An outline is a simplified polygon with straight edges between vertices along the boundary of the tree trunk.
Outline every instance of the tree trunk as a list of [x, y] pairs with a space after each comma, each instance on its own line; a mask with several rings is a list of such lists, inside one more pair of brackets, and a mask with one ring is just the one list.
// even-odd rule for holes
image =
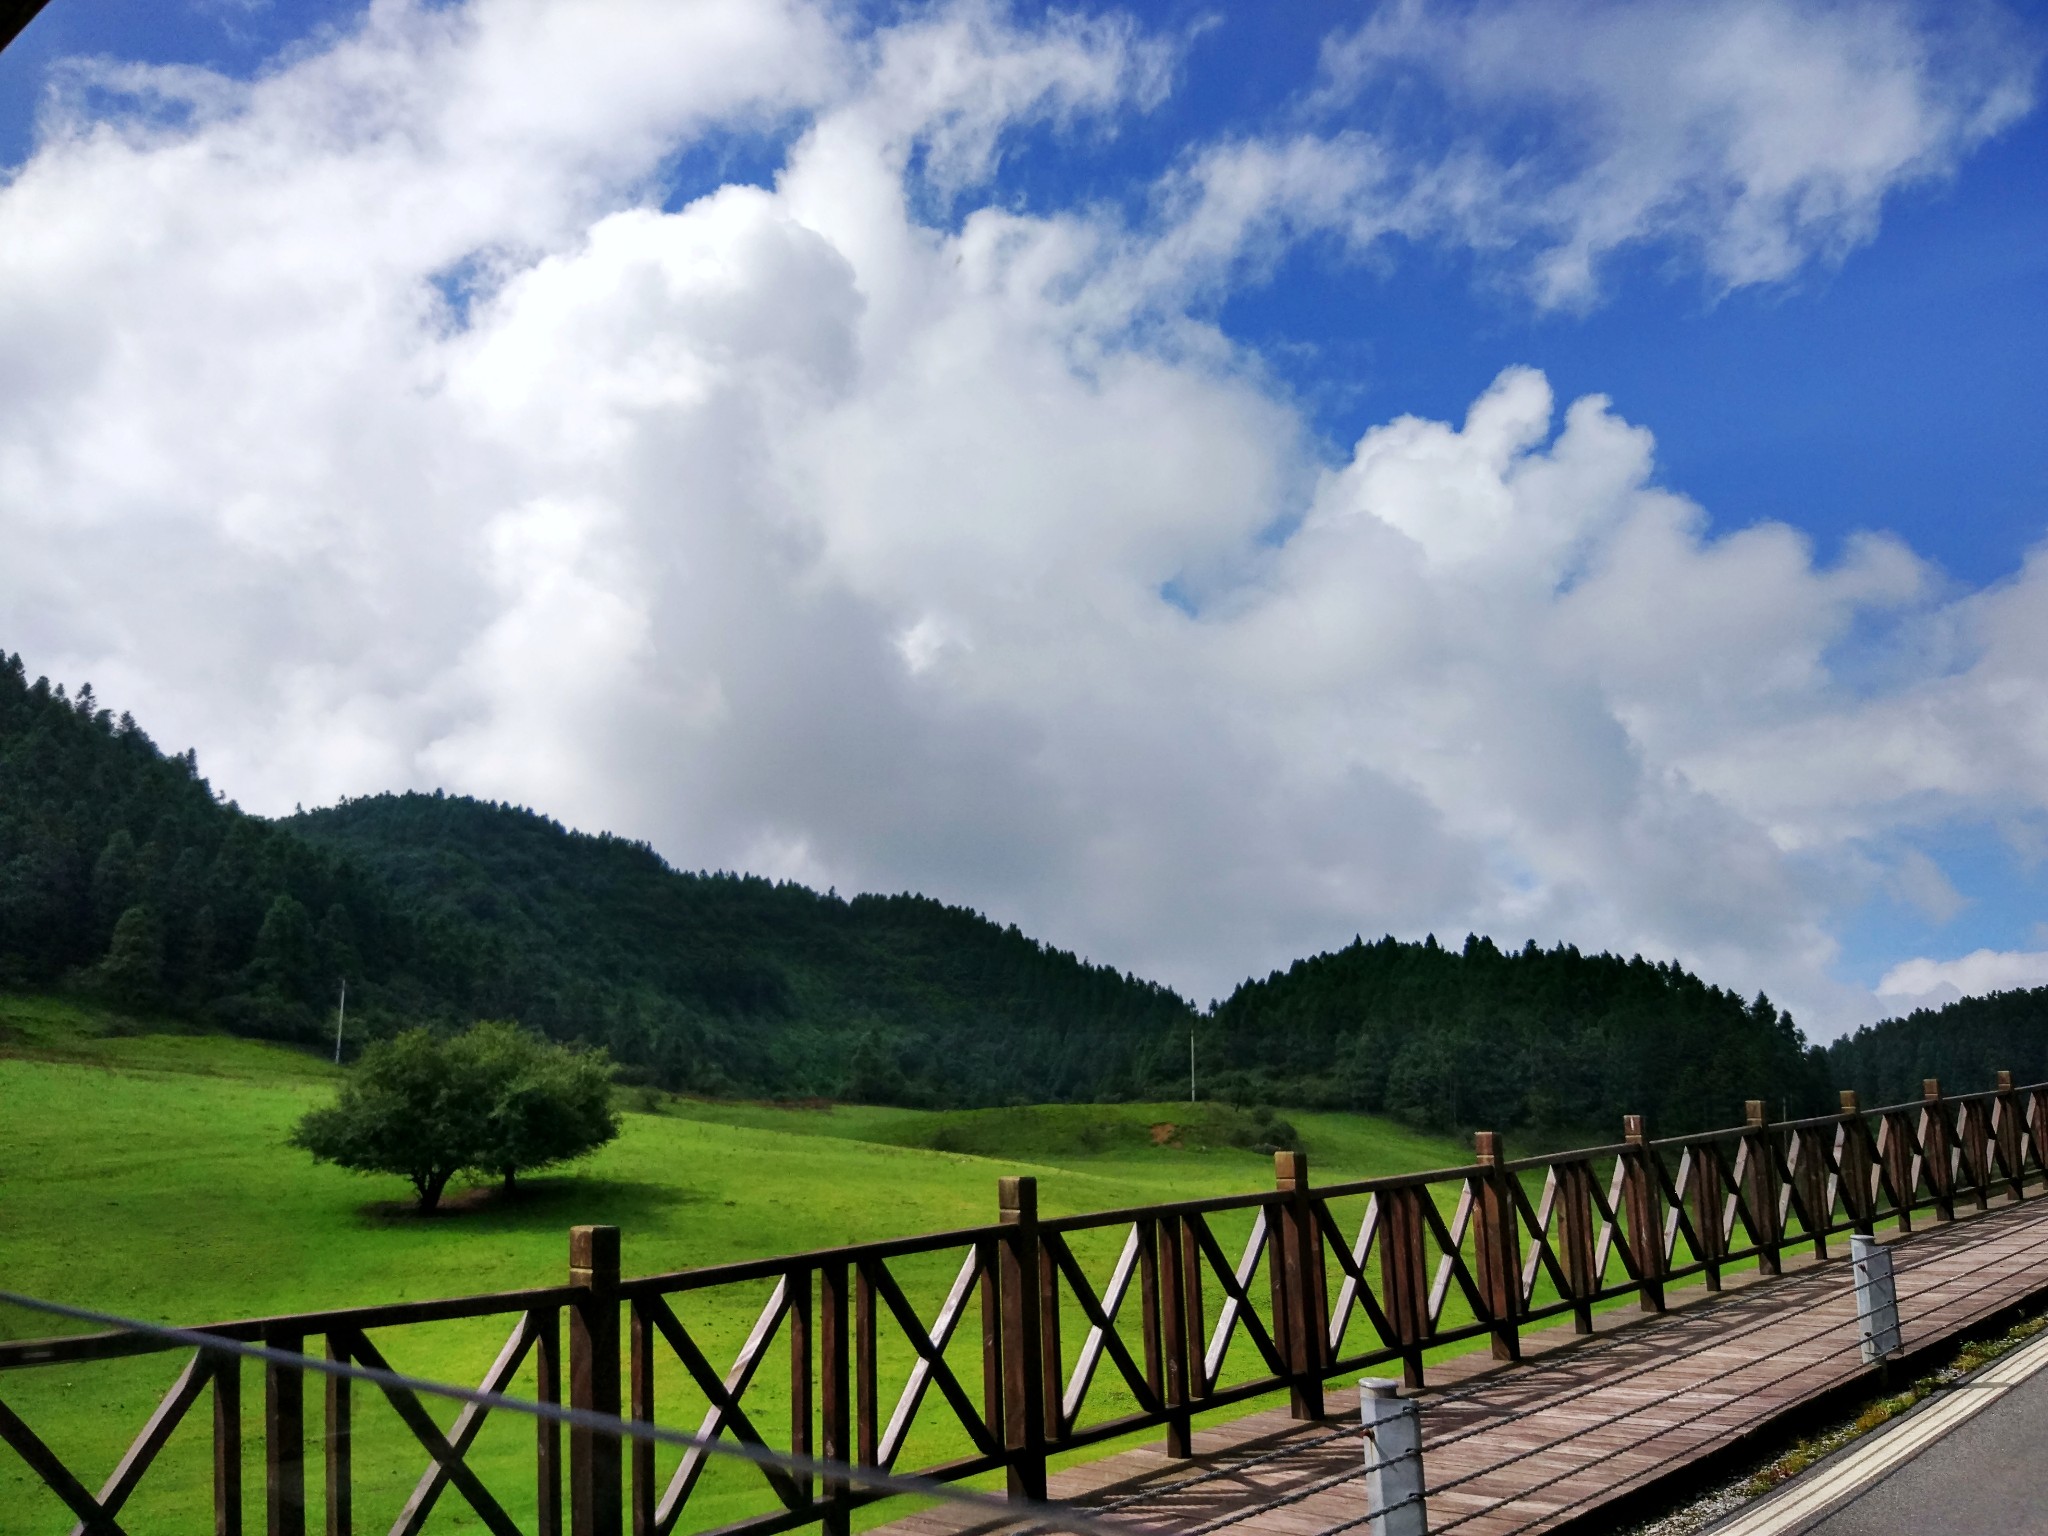
[[418, 1196], [417, 1212], [421, 1214], [432, 1214], [437, 1208], [446, 1184], [452, 1175], [452, 1171], [435, 1171], [425, 1177], [424, 1183], [418, 1179], [414, 1180]]
[[503, 1170], [503, 1189], [507, 1196], [515, 1192], [516, 1168], [509, 1166]]

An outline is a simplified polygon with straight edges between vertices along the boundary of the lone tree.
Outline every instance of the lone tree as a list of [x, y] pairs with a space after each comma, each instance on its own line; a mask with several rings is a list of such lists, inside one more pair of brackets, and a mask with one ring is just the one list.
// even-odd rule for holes
[[516, 1174], [579, 1157], [616, 1137], [619, 1121], [610, 1104], [611, 1062], [603, 1052], [552, 1045], [510, 1023], [488, 1021], [446, 1041], [418, 1028], [367, 1049], [330, 1106], [308, 1112], [289, 1140], [319, 1160], [361, 1172], [402, 1175], [413, 1183], [420, 1212], [435, 1211], [451, 1177], [466, 1169], [488, 1172], [512, 1187]]
[[471, 1166], [497, 1174], [509, 1192], [515, 1185], [516, 1174], [572, 1160], [617, 1137], [620, 1122], [611, 1102], [612, 1063], [604, 1052], [556, 1046], [515, 1025], [501, 1021], [484, 1021], [452, 1044], [485, 1089], [488, 1106], [480, 1142]]

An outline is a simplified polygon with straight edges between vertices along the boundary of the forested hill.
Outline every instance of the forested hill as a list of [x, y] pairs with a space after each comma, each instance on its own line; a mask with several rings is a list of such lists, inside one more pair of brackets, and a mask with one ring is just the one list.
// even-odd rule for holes
[[673, 1087], [785, 1097], [827, 1095], [909, 1102], [992, 1103], [1127, 1096], [1183, 1062], [1190, 1007], [1170, 990], [1085, 963], [962, 909], [915, 896], [839, 898], [755, 878], [676, 873], [643, 845], [575, 834], [529, 812], [440, 796], [380, 796], [272, 823], [215, 797], [192, 755], [166, 756], [131, 719], [101, 709], [88, 686], [71, 698], [0, 651], [0, 986], [77, 986], [134, 1007], [200, 1016], [237, 1032], [311, 1042], [329, 1037], [337, 980], [347, 977], [352, 1040], [409, 1023], [509, 1015], [558, 1036], [603, 1042], [631, 1071]]
[[[954, 1104], [1176, 1096], [1184, 1091], [1192, 1027], [1204, 1096], [1388, 1112], [1425, 1125], [1603, 1129], [1626, 1110], [1647, 1113], [1660, 1133], [1733, 1121], [1744, 1098], [1766, 1093], [1793, 1108], [1824, 1106], [1831, 1079], [1788, 1018], [1760, 997], [1749, 1004], [1675, 967], [1568, 950], [1503, 952], [1477, 938], [1456, 951], [1388, 939], [1316, 957], [1242, 987], [1208, 1017], [1166, 988], [1084, 962], [965, 910], [916, 896], [842, 898], [754, 877], [674, 871], [643, 844], [575, 833], [531, 812], [440, 795], [379, 795], [272, 823], [216, 798], [191, 755], [164, 755], [131, 720], [27, 675], [21, 659], [0, 653], [0, 986], [74, 987], [249, 1033], [313, 1043], [329, 1037], [336, 981], [348, 978], [351, 1043], [409, 1024], [511, 1016], [556, 1036], [602, 1042], [634, 1074], [670, 1087], [757, 1096]], [[1999, 1046], [2016, 1071], [2036, 1059]]]
[[896, 1101], [989, 1103], [1133, 1096], [1183, 1056], [1191, 1008], [1172, 990], [1078, 960], [965, 910], [915, 895], [839, 897], [753, 876], [678, 872], [639, 842], [573, 833], [532, 812], [453, 796], [375, 796], [292, 817], [281, 824], [317, 847], [372, 870], [414, 918], [445, 932], [469, 932], [478, 961], [466, 984], [475, 1006], [566, 1035], [592, 1033], [669, 1085], [790, 1096], [835, 1095]]
[[1829, 1083], [1820, 1052], [1810, 1049], [1791, 1019], [1760, 995], [1749, 1003], [1671, 964], [1580, 953], [1576, 948], [1501, 950], [1485, 938], [1468, 939], [1460, 951], [1386, 939], [1299, 961], [1286, 972], [1245, 984], [1204, 1023], [1205, 1047], [1240, 1096], [1390, 1113], [1423, 1125], [1609, 1131], [1618, 1140], [1622, 1112], [1645, 1113], [1654, 1136], [1741, 1122], [1744, 1099], [1769, 1095], [1773, 1112], [1827, 1107]]
[[1923, 1009], [1866, 1027], [1828, 1046], [1829, 1071], [1840, 1087], [1857, 1089], [1866, 1105], [1890, 1104], [1919, 1100], [1926, 1078], [1938, 1078], [1947, 1093], [1973, 1092], [1992, 1087], [1998, 1070], [2011, 1070], [2018, 1085], [2048, 1081], [2048, 986], [1960, 999], [1936, 1010]]
[[238, 1032], [291, 1036], [315, 1030], [330, 977], [346, 973], [370, 981], [368, 1002], [394, 1010], [434, 1010], [444, 1002], [432, 986], [416, 979], [436, 972], [435, 936], [404, 922], [373, 877], [218, 799], [200, 776], [193, 755], [167, 756], [128, 717], [100, 709], [88, 684], [73, 699], [41, 678], [29, 684], [21, 658], [0, 652], [0, 985], [78, 984], [133, 1006], [207, 1015]]

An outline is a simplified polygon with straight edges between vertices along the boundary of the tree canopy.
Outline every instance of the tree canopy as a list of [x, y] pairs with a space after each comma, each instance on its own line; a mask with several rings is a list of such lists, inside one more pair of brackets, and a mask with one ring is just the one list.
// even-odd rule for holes
[[2011, 1070], [2019, 1086], [2048, 1081], [2048, 986], [1959, 999], [1937, 1009], [1923, 1009], [1855, 1031], [1826, 1048], [1830, 1073], [1840, 1087], [1855, 1089], [1871, 1107], [1920, 1100], [1925, 1079], [1938, 1079], [1946, 1093], [1975, 1092], [1994, 1087], [1996, 1071]]
[[610, 1103], [611, 1064], [602, 1052], [552, 1045], [509, 1023], [488, 1020], [453, 1038], [439, 1038], [424, 1028], [410, 1030], [366, 1049], [330, 1105], [309, 1111], [291, 1134], [290, 1143], [325, 1161], [359, 1172], [402, 1176], [412, 1184], [421, 1211], [436, 1210], [450, 1179], [464, 1170], [484, 1172], [513, 1187], [516, 1174], [571, 1161], [616, 1137], [620, 1122]]
[[1503, 950], [1484, 937], [1471, 937], [1458, 949], [1386, 938], [1299, 961], [1287, 971], [1244, 984], [1199, 1026], [1198, 1050], [1215, 1091], [1239, 1099], [1388, 1113], [1429, 1128], [1476, 1127], [1619, 1135], [1621, 1114], [1645, 1114], [1657, 1135], [1739, 1123], [1746, 1098], [1767, 1097], [1795, 1112], [1827, 1107], [1826, 1068], [1789, 1017], [1761, 995], [1747, 1002], [1673, 964], [1582, 953], [1574, 946]]

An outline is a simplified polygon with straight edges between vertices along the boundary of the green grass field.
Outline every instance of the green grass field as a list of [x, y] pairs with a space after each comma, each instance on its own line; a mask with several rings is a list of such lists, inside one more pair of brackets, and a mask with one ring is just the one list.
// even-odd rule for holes
[[[658, 1113], [628, 1113], [620, 1140], [566, 1174], [534, 1178], [519, 1196], [424, 1220], [405, 1213], [407, 1186], [318, 1166], [282, 1143], [295, 1118], [329, 1094], [337, 1074], [326, 1062], [278, 1046], [157, 1027], [44, 998], [0, 999], [0, 1286], [150, 1320], [182, 1323], [561, 1283], [570, 1224], [601, 1221], [621, 1227], [627, 1272], [647, 1273], [993, 1221], [1000, 1173], [1035, 1173], [1047, 1215], [1270, 1187], [1271, 1156], [1216, 1144], [1217, 1112], [1183, 1105], [1063, 1106], [948, 1114], [859, 1107], [795, 1108], [664, 1100]], [[170, 1355], [76, 1367], [41, 1367], [0, 1377], [0, 1395], [96, 1487], [183, 1361]], [[1465, 1162], [1463, 1145], [1354, 1117], [1293, 1113], [1322, 1181]], [[123, 1517], [129, 1531], [178, 1532], [205, 1526], [207, 1429], [203, 1402], [173, 1440]], [[358, 1529], [382, 1528], [425, 1463], [386, 1407], [358, 1392]], [[510, 1323], [496, 1320], [391, 1331], [380, 1343], [397, 1368], [441, 1380], [477, 1381]], [[472, 1459], [517, 1516], [530, 1507], [531, 1428], [499, 1418], [488, 1425]], [[18, 1459], [0, 1449], [0, 1534], [64, 1528], [65, 1512]], [[688, 1325], [730, 1358], [762, 1298], [719, 1294], [683, 1308]], [[718, 1467], [689, 1506], [693, 1527], [757, 1508], [759, 1481], [743, 1468]], [[903, 1284], [929, 1318], [958, 1256], [902, 1269]], [[701, 1407], [671, 1357], [662, 1377], [662, 1420], [692, 1426]], [[965, 1449], [938, 1414], [906, 1447], [905, 1467]], [[443, 1498], [430, 1529], [479, 1529], [457, 1495]], [[60, 1330], [21, 1312], [0, 1313], [0, 1333], [21, 1338]], [[1100, 1283], [1121, 1234], [1076, 1249]], [[771, 1423], [788, 1373], [770, 1366], [757, 1387]], [[252, 1434], [262, 1411], [259, 1382], [243, 1389]], [[248, 1508], [261, 1511], [261, 1482], [251, 1476]], [[1105, 1389], [1100, 1414], [1129, 1401]]]

